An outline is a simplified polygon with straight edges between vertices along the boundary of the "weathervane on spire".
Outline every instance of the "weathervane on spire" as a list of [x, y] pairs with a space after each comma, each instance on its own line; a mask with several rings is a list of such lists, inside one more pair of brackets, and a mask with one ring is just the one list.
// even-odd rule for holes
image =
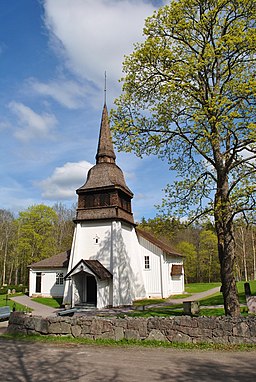
[[104, 87], [104, 103], [106, 106], [106, 97], [107, 87], [106, 89], [107, 79], [106, 72], [105, 70], [105, 74]]

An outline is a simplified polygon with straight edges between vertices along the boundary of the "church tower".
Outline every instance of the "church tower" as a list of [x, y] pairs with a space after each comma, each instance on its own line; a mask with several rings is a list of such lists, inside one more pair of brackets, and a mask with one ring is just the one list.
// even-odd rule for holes
[[91, 303], [98, 308], [109, 306], [129, 305], [137, 297], [145, 297], [145, 292], [139, 259], [139, 245], [136, 233], [131, 204], [133, 194], [126, 184], [122, 170], [115, 163], [116, 158], [111, 137], [107, 108], [106, 104], [104, 104], [102, 115], [96, 158], [96, 164], [89, 170], [85, 184], [76, 190], [78, 197], [78, 204], [76, 214], [74, 234], [64, 292], [64, 304], [74, 306], [85, 305]]
[[111, 136], [108, 117], [107, 107], [105, 103], [103, 110], [96, 159], [96, 165], [90, 169], [85, 184], [76, 191], [78, 195], [78, 204], [76, 220], [80, 221], [115, 219], [121, 220], [131, 224], [135, 224], [134, 223], [131, 207], [131, 201], [133, 194], [126, 184], [122, 170], [116, 165], [115, 161], [116, 157], [114, 151]]

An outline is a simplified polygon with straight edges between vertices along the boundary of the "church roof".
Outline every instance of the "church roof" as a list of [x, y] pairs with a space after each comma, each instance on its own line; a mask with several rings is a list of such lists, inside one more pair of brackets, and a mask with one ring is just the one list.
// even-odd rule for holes
[[[43, 268], [52, 269], [63, 268], [68, 268], [69, 259], [71, 250], [66, 251], [61, 253], [34, 263], [33, 263], [27, 267], [40, 269]], [[162, 250], [167, 254], [173, 257], [184, 257], [178, 253], [174, 250], [168, 245], [161, 240], [157, 238], [151, 233], [138, 228], [136, 228], [136, 232], [138, 237], [142, 237]], [[104, 277], [109, 278], [110, 276], [105, 274], [106, 271], [111, 275], [109, 271], [105, 268], [102, 265], [98, 260], [82, 260], [101, 280], [103, 276]], [[105, 270], [103, 272], [103, 267]]]
[[68, 268], [69, 259], [71, 250], [67, 250], [67, 251], [60, 253], [49, 258], [44, 259], [38, 262], [33, 263], [28, 266], [28, 267], [33, 268]]
[[78, 193], [84, 190], [88, 191], [93, 190], [97, 188], [111, 187], [115, 187], [123, 189], [126, 192], [132, 197], [133, 195], [132, 191], [127, 187], [122, 170], [116, 165], [115, 161], [116, 157], [114, 151], [111, 135], [108, 117], [107, 107], [105, 103], [103, 109], [100, 130], [97, 152], [96, 157], [96, 165], [91, 168], [88, 173], [87, 179], [84, 185], [77, 190], [77, 194]]
[[95, 165], [89, 170], [87, 180], [85, 184], [77, 190], [78, 192], [81, 190], [87, 190], [101, 188], [115, 187], [120, 188], [127, 192], [130, 196], [134, 196], [133, 195], [132, 191], [127, 187], [122, 170], [114, 163], [106, 163], [102, 162]]
[[[75, 270], [81, 267], [83, 267], [83, 264], [87, 266], [94, 274], [95, 275], [101, 280], [111, 279], [113, 277], [111, 273], [97, 260], [87, 260], [81, 259], [70, 271], [65, 277], [66, 280], [74, 271]], [[83, 271], [83, 269], [80, 270]]]
[[116, 158], [114, 151], [110, 130], [108, 116], [107, 107], [105, 103], [104, 105], [102, 115], [101, 125], [97, 151], [96, 158], [96, 163], [100, 163], [105, 162], [109, 163], [114, 163]]
[[167, 244], [161, 240], [157, 238], [151, 233], [147, 231], [141, 230], [143, 229], [136, 228], [136, 230], [138, 237], [142, 237], [150, 242], [167, 254], [173, 257], [182, 257], [184, 256], [180, 254], [174, 250]]

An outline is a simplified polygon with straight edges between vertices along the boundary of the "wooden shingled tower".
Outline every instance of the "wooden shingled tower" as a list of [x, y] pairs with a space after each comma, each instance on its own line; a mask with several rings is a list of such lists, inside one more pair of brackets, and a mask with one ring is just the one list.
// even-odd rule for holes
[[115, 163], [116, 158], [111, 137], [107, 108], [106, 104], [104, 104], [102, 116], [97, 153], [96, 156], [96, 165], [89, 170], [86, 182], [83, 186], [76, 190], [78, 197], [78, 204], [76, 221], [103, 220], [119, 220], [134, 224], [133, 216], [131, 208], [131, 201], [133, 194], [126, 184], [122, 170]]

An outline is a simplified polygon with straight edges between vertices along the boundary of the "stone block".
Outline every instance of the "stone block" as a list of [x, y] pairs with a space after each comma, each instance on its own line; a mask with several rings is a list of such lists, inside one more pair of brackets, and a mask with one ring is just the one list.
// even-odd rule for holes
[[167, 338], [166, 337], [161, 331], [157, 329], [152, 329], [154, 330], [151, 330], [148, 336], [145, 340], [145, 341], [148, 340], [152, 340], [168, 342]]
[[246, 322], [241, 322], [239, 323], [233, 327], [233, 336], [248, 337], [250, 336], [250, 331], [248, 326]]
[[117, 326], [117, 328], [116, 326], [114, 330], [115, 334], [115, 340], [118, 341], [122, 340], [124, 337], [124, 328], [120, 326]]
[[214, 328], [212, 332], [213, 336], [213, 337], [218, 338], [218, 337], [221, 338], [223, 337], [224, 333], [222, 329], [216, 328], [215, 329]]
[[151, 331], [153, 329], [159, 329], [160, 320], [162, 320], [158, 317], [150, 317], [149, 319], [148, 317], [147, 324], [148, 330]]
[[98, 335], [102, 333], [103, 325], [103, 321], [99, 319], [95, 318], [97, 319], [93, 319], [91, 325], [90, 330], [90, 334], [94, 335]]
[[61, 333], [60, 324], [61, 323], [58, 322], [54, 323], [49, 323], [48, 333], [51, 334], [59, 334]]
[[232, 322], [232, 318], [224, 317], [218, 317], [216, 320], [216, 326], [217, 328], [221, 328], [225, 333], [230, 333], [231, 335], [233, 327], [234, 323]]
[[35, 324], [34, 329], [36, 332], [44, 334], [48, 334], [49, 332], [49, 323], [47, 319], [43, 319], [38, 317], [34, 317], [34, 322]]
[[111, 339], [115, 340], [115, 334], [114, 330], [106, 332], [105, 332], [99, 335], [95, 335], [94, 338], [97, 339]]
[[182, 333], [177, 333], [177, 332], [172, 336], [167, 336], [167, 339], [171, 342], [187, 343], [191, 343], [192, 342], [192, 338], [191, 337], [187, 335]]
[[80, 337], [81, 333], [82, 333], [82, 329], [81, 326], [77, 325], [72, 325], [71, 328], [71, 333], [73, 336], [74, 337]]
[[[164, 332], [173, 328], [175, 324], [175, 321], [173, 319], [167, 318], [159, 318], [159, 322], [158, 322], [156, 327], [155, 328], [155, 329], [159, 329], [160, 331]], [[154, 327], [150, 328], [153, 329], [153, 328]]]
[[117, 327], [121, 327], [125, 329], [126, 327], [127, 329], [127, 319], [119, 318], [115, 320], [115, 326]]
[[9, 323], [9, 324], [24, 325], [24, 323], [26, 316], [24, 313], [20, 312], [13, 312], [10, 314]]
[[140, 338], [138, 331], [133, 329], [127, 329], [126, 328], [125, 333], [124, 335], [126, 339], [134, 339], [139, 340]]
[[66, 322], [60, 322], [60, 334], [70, 334], [71, 332], [71, 327], [70, 323]]
[[250, 337], [255, 337], [256, 339], [256, 317], [249, 317], [249, 320], [248, 318], [247, 322], [250, 332]]
[[87, 325], [76, 325], [81, 327], [81, 333], [83, 334], [87, 334], [91, 333], [91, 327]]
[[138, 331], [140, 337], [145, 337], [148, 335], [147, 328], [147, 322], [145, 319], [137, 318], [129, 318], [127, 324], [127, 329], [132, 329]]
[[26, 329], [33, 330], [35, 330], [35, 320], [31, 315], [30, 317], [26, 317], [25, 322], [24, 320], [24, 325]]
[[197, 324], [199, 328], [208, 329], [215, 329], [217, 326], [216, 322], [214, 318], [215, 317], [201, 317], [197, 319]]

